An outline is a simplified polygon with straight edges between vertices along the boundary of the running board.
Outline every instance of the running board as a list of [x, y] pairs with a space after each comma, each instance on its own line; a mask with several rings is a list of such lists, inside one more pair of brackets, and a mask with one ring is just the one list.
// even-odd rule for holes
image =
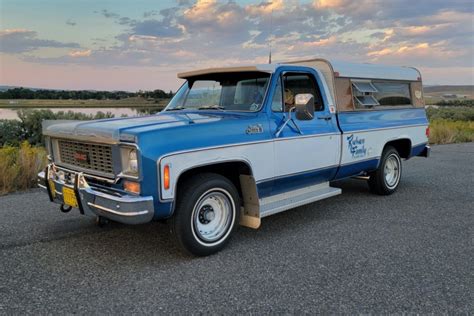
[[332, 187], [329, 186], [329, 181], [321, 184], [315, 185], [268, 197], [260, 200], [260, 217], [262, 218], [268, 216], [293, 208], [341, 194], [341, 189]]

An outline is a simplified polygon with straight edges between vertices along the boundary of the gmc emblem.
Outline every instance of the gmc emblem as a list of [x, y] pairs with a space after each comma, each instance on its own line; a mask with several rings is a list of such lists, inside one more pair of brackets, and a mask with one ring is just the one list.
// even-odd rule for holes
[[74, 155], [74, 159], [79, 162], [82, 162], [89, 163], [89, 157], [87, 153], [81, 152], [75, 152]]

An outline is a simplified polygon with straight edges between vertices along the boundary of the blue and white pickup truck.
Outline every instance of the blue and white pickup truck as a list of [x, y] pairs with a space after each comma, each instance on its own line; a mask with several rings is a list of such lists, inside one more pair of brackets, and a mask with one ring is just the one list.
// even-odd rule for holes
[[340, 194], [341, 189], [329, 186], [331, 181], [351, 177], [366, 179], [371, 192], [382, 195], [392, 194], [399, 185], [402, 173], [402, 160], [418, 156], [428, 157], [430, 149], [427, 144], [429, 129], [424, 107], [421, 75], [415, 68], [333, 62], [322, 59], [314, 59], [287, 63], [199, 70], [178, 74], [185, 82], [164, 110], [156, 115], [84, 122], [76, 121], [53, 124], [43, 129], [51, 163], [39, 175], [39, 185], [47, 191], [51, 201], [61, 204], [63, 213], [77, 207], [82, 214], [96, 215], [100, 223], [110, 220], [128, 224], [139, 224], [157, 220], [169, 219], [170, 228], [178, 243], [183, 249], [194, 255], [209, 255], [224, 248], [237, 224], [258, 229], [263, 217]]

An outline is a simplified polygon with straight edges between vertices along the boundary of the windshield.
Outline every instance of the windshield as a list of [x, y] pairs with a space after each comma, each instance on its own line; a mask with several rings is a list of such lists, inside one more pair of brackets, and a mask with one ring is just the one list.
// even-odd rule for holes
[[182, 110], [217, 110], [240, 111], [255, 111], [259, 110], [262, 104], [271, 74], [259, 72], [236, 72], [234, 73], [222, 73], [210, 74], [188, 79], [188, 81], [181, 87], [165, 109], [165, 111]]

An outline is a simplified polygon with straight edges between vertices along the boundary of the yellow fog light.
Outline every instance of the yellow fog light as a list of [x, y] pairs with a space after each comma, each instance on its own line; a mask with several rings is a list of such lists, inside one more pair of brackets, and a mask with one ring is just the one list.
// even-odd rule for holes
[[140, 184], [136, 182], [130, 181], [125, 180], [124, 183], [124, 190], [132, 193], [139, 194], [140, 192]]

